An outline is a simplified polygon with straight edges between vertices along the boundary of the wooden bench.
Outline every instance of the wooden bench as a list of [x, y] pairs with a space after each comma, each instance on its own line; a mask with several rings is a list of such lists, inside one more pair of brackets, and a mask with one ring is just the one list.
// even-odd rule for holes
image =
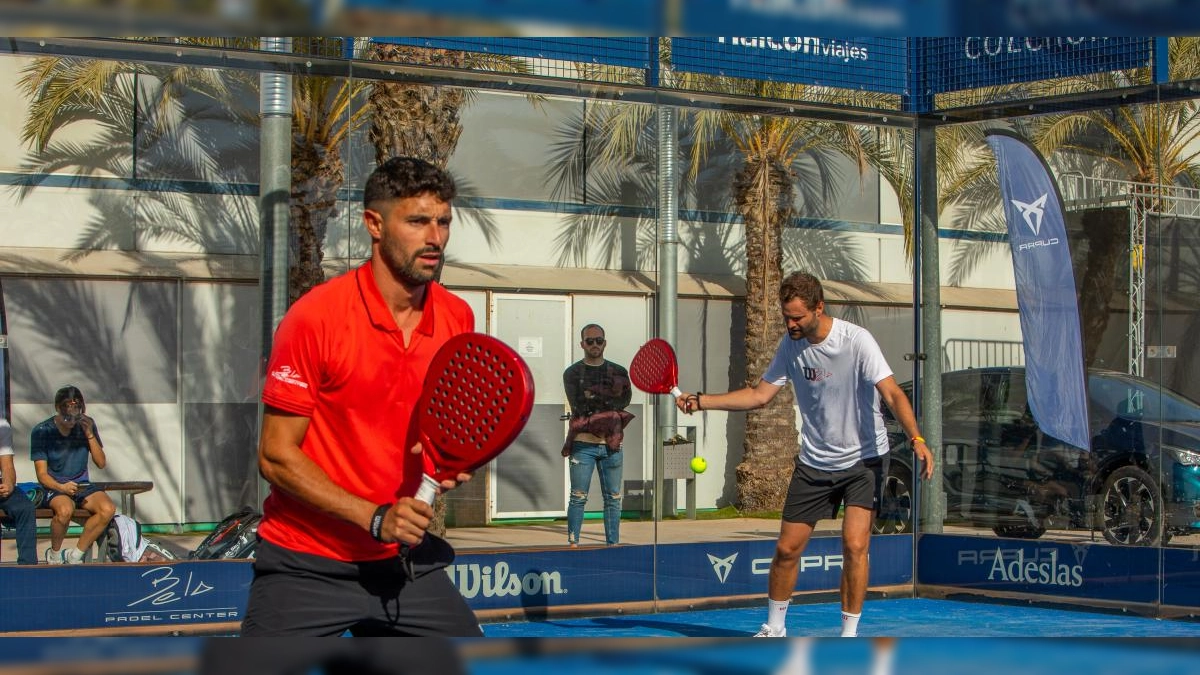
[[[76, 509], [72, 515], [71, 521], [81, 526], [92, 513], [83, 509]], [[38, 520], [50, 520], [53, 516], [53, 511], [48, 508], [39, 508], [35, 510], [35, 518]], [[107, 543], [107, 533], [103, 533], [96, 543], [102, 553]], [[4, 540], [6, 531], [10, 529], [8, 525], [0, 525], [0, 543]], [[3, 509], [0, 509], [0, 519], [7, 516]], [[2, 555], [2, 550], [0, 550], [0, 555]], [[2, 562], [2, 557], [0, 557], [0, 562]]]
[[[92, 485], [105, 491], [118, 493], [118, 512], [133, 517], [134, 503], [134, 495], [143, 493], [153, 489], [153, 481], [92, 481]], [[75, 509], [71, 519], [74, 523], [82, 525], [91, 514], [83, 509]], [[35, 510], [36, 520], [49, 520], [53, 515], [53, 511], [48, 508], [39, 508]], [[96, 542], [97, 549], [102, 556], [107, 544], [107, 529]], [[0, 526], [0, 541], [3, 541], [5, 526]], [[0, 518], [5, 515], [3, 509], [0, 509]]]

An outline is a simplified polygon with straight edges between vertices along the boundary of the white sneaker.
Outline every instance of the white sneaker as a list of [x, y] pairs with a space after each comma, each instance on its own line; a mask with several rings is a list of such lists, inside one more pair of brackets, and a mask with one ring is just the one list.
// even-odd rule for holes
[[64, 553], [60, 550], [57, 551], [51, 547], [48, 547], [45, 552], [45, 557], [46, 563], [51, 565], [64, 564]]
[[786, 628], [782, 628], [777, 631], [773, 630], [768, 624], [763, 624], [758, 633], [754, 635], [754, 637], [769, 638], [782, 638], [786, 637]]
[[82, 564], [84, 561], [84, 552], [79, 550], [78, 548], [72, 548], [63, 553], [63, 561], [67, 564], [71, 565]]

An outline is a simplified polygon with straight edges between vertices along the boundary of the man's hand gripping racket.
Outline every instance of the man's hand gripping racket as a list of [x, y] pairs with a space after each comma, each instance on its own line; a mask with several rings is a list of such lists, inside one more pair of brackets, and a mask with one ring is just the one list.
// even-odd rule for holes
[[465, 333], [453, 337], [441, 347], [431, 362], [416, 410], [418, 438], [423, 448], [424, 476], [415, 498], [431, 505], [438, 492], [442, 481], [456, 479], [459, 474], [472, 472], [485, 465], [509, 446], [520, 433], [529, 419], [534, 399], [534, 381], [528, 366], [516, 351], [496, 338], [480, 333]]

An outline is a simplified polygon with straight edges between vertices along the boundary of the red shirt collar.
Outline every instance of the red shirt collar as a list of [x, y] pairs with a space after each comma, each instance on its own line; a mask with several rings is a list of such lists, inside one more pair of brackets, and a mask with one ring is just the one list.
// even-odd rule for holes
[[[373, 276], [370, 260], [356, 269], [356, 277], [361, 296], [370, 320], [375, 327], [390, 332], [399, 331], [393, 313], [384, 301]], [[437, 303], [431, 301], [432, 296], [441, 291], [440, 285], [432, 281], [427, 284], [421, 320], [415, 331], [429, 337], [433, 334], [434, 322], [434, 308]]]

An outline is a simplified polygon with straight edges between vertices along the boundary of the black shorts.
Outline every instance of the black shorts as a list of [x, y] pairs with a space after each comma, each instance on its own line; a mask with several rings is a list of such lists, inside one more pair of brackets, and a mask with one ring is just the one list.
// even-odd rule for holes
[[848, 469], [836, 471], [826, 471], [807, 466], [797, 456], [782, 514], [783, 522], [815, 524], [818, 520], [836, 518], [842, 504], [877, 509], [882, 483], [888, 472], [889, 456], [885, 455], [859, 461]]
[[482, 631], [472, 610], [444, 571], [454, 556], [452, 547], [442, 539], [429, 534], [422, 544], [409, 550], [413, 576], [411, 580], [399, 557], [361, 563], [345, 562], [293, 551], [260, 539], [254, 564], [254, 573], [241, 632], [242, 636], [339, 636], [348, 631], [355, 636], [482, 637]]

